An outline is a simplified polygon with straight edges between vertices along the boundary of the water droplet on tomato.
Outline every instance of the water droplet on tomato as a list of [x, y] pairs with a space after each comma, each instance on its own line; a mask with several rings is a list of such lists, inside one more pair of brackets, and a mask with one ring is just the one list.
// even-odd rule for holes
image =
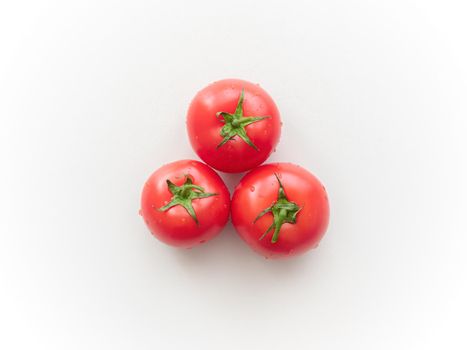
[[166, 199], [163, 203], [164, 206], [168, 204], [168, 202]]
[[251, 186], [250, 189], [251, 192], [254, 192], [255, 191], [255, 187], [253, 186]]
[[186, 221], [186, 218], [182, 218], [181, 221], [183, 223], [187, 222]]

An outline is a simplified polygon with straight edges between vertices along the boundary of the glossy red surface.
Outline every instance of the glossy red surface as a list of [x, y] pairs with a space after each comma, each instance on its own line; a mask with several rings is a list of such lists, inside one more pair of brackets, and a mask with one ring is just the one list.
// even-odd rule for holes
[[[222, 229], [228, 221], [230, 206], [230, 194], [223, 181], [216, 172], [201, 162], [192, 160], [182, 160], [164, 165], [153, 173], [144, 185], [141, 200], [141, 214], [152, 234], [161, 241], [173, 246], [188, 248], [207, 241], [216, 236]], [[171, 208], [166, 211], [157, 210], [171, 201], [172, 194], [168, 189], [166, 181], [168, 179], [178, 186], [183, 185], [187, 175], [191, 177], [194, 184], [203, 187], [208, 193], [216, 193], [218, 195], [206, 198], [194, 199], [192, 204], [199, 222], [198, 225], [183, 207], [179, 205]]]
[[[233, 79], [227, 79], [213, 83], [197, 93], [190, 105], [187, 116], [187, 128], [190, 141], [193, 148], [200, 158], [215, 169], [231, 173], [247, 171], [263, 163], [274, 150], [280, 138], [281, 124], [279, 112], [272, 98], [258, 85], [243, 80]], [[271, 117], [245, 127], [248, 136], [258, 149], [254, 149], [237, 136], [221, 147], [217, 147], [223, 139], [220, 132], [224, 124], [215, 114], [219, 111], [233, 113], [237, 105], [242, 89], [244, 89], [244, 101], [243, 108], [244, 116], [267, 116]]]
[[[242, 238], [252, 249], [268, 258], [277, 258], [291, 256], [304, 253], [310, 249], [316, 247], [326, 231], [329, 220], [329, 206], [327, 194], [323, 186], [317, 178], [302, 167], [289, 163], [273, 163], [261, 166], [248, 173], [240, 182], [236, 188], [232, 198], [232, 207], [231, 211], [232, 221], [237, 231]], [[272, 231], [261, 240], [259, 239], [273, 222], [273, 214], [267, 213], [254, 224], [255, 219], [261, 211], [270, 206], [277, 200], [279, 185], [274, 174], [277, 174], [281, 181], [289, 201], [295, 202], [302, 209], [298, 212], [295, 224], [284, 223], [280, 231], [279, 238], [275, 244], [271, 242]]]

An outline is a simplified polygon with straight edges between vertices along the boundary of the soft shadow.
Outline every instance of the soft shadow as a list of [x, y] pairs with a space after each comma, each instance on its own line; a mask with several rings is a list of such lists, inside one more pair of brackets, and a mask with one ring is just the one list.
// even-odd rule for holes
[[190, 249], [177, 249], [173, 250], [173, 256], [183, 270], [202, 274], [216, 273], [219, 269], [233, 277], [238, 279], [241, 274], [248, 281], [260, 282], [263, 279], [279, 278], [284, 279], [294, 278], [297, 274], [301, 274], [309, 270], [312, 264], [313, 254], [307, 254], [286, 259], [267, 259], [254, 252], [243, 241], [238, 235], [230, 222], [219, 236], [204, 244]]
[[238, 173], [234, 174], [228, 173], [219, 173], [229, 190], [231, 195], [233, 195], [233, 192], [235, 188], [240, 181], [241, 179], [246, 173]]

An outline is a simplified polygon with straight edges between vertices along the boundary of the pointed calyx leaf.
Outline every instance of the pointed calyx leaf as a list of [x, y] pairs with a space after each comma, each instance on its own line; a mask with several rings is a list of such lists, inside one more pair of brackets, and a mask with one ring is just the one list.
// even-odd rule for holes
[[222, 146], [229, 141], [233, 139], [237, 135], [245, 142], [250, 146], [256, 150], [259, 150], [256, 146], [251, 140], [247, 134], [245, 127], [253, 123], [258, 122], [267, 118], [271, 116], [248, 117], [243, 115], [244, 90], [242, 89], [236, 108], [235, 113], [221, 112], [217, 112], [216, 115], [225, 125], [221, 128], [220, 134], [223, 139], [216, 148], [218, 148]]
[[301, 209], [297, 204], [288, 200], [286, 195], [282, 184], [277, 174], [274, 174], [279, 184], [278, 197], [276, 202], [271, 206], [261, 211], [254, 221], [254, 223], [263, 216], [267, 213], [271, 212], [273, 215], [273, 222], [259, 239], [262, 240], [270, 231], [274, 230], [271, 240], [272, 243], [276, 243], [279, 237], [279, 233], [281, 228], [284, 223], [296, 224], [296, 217], [298, 213]]
[[193, 184], [192, 179], [188, 175], [184, 175], [186, 179], [183, 185], [177, 186], [167, 179], [166, 181], [169, 190], [173, 195], [170, 202], [157, 210], [161, 211], [165, 211], [175, 206], [179, 205], [183, 206], [196, 223], [198, 225], [198, 220], [192, 204], [193, 199], [199, 199], [217, 195], [217, 193], [206, 193], [203, 187], [198, 186]]

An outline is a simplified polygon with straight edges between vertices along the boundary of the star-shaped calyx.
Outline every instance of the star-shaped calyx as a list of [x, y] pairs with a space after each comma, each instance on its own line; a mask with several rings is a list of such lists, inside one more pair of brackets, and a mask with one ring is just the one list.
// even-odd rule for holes
[[183, 185], [177, 186], [167, 179], [166, 182], [169, 190], [173, 195], [170, 202], [157, 210], [161, 211], [165, 211], [177, 205], [183, 206], [196, 223], [198, 225], [198, 220], [196, 214], [192, 205], [192, 201], [195, 199], [205, 198], [217, 195], [216, 193], [206, 193], [203, 187], [198, 186], [193, 184], [192, 179], [188, 175], [184, 175], [186, 179]]
[[244, 90], [242, 89], [234, 114], [226, 112], [217, 112], [216, 115], [218, 118], [222, 117], [221, 121], [225, 124], [221, 129], [220, 134], [223, 138], [222, 142], [216, 147], [218, 148], [222, 146], [226, 143], [231, 140], [237, 135], [250, 146], [257, 150], [259, 150], [249, 137], [246, 132], [245, 127], [253, 123], [258, 122], [267, 118], [270, 118], [270, 116], [261, 116], [257, 117], [247, 116], [243, 116], [243, 112]]
[[296, 224], [296, 217], [298, 213], [301, 209], [297, 204], [288, 200], [286, 195], [282, 184], [277, 174], [274, 174], [279, 184], [278, 197], [276, 202], [271, 206], [265, 209], [258, 215], [254, 221], [254, 223], [260, 218], [267, 213], [270, 212], [273, 214], [273, 222], [266, 231], [258, 240], [262, 240], [273, 228], [274, 232], [272, 236], [271, 242], [276, 243], [279, 237], [279, 233], [281, 228], [284, 223]]

